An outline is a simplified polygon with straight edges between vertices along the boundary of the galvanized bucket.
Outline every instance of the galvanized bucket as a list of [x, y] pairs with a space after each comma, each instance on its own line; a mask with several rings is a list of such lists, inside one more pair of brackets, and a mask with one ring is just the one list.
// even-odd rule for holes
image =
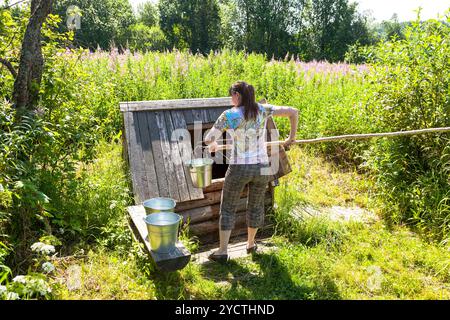
[[189, 170], [191, 179], [194, 187], [199, 188], [204, 188], [211, 185], [212, 177], [212, 166], [215, 160], [207, 158], [197, 158], [187, 162], [186, 164]]
[[176, 201], [174, 199], [161, 197], [155, 197], [157, 198], [152, 198], [144, 201], [143, 204], [144, 207], [147, 215], [149, 214], [161, 212], [174, 212], [174, 209], [176, 205]]
[[152, 250], [152, 251], [160, 253], [168, 253], [174, 249], [178, 238], [178, 231], [180, 222], [182, 218], [181, 216], [175, 213], [171, 212], [162, 212], [158, 213], [154, 213], [146, 216], [144, 220], [147, 226], [149, 240]]

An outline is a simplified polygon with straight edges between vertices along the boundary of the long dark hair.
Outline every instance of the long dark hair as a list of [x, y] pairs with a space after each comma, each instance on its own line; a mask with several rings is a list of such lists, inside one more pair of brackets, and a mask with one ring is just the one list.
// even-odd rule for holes
[[244, 114], [245, 120], [256, 119], [258, 112], [258, 105], [255, 100], [255, 91], [253, 86], [243, 81], [237, 81], [230, 87], [229, 92], [230, 96], [234, 92], [240, 93], [241, 99], [241, 105], [244, 106]]

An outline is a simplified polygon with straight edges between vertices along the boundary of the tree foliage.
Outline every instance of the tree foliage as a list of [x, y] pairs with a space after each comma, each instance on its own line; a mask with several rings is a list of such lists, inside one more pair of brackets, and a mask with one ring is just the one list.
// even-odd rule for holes
[[[372, 62], [375, 68], [370, 79], [374, 92], [367, 111], [372, 114], [375, 125], [382, 131], [393, 131], [450, 126], [450, 42], [450, 15], [445, 22], [430, 20], [421, 23], [419, 18], [405, 29], [404, 39], [394, 39], [378, 44], [374, 50], [374, 58]], [[387, 204], [383, 211], [391, 221], [414, 224], [422, 230], [430, 231], [434, 238], [443, 239], [450, 234], [450, 227], [448, 223], [450, 216], [450, 140], [447, 134], [415, 136], [401, 139], [391, 139], [377, 143], [368, 154], [369, 166], [376, 175], [380, 193]]]
[[129, 26], [135, 23], [136, 19], [133, 13], [132, 8], [128, 0], [59, 0], [55, 2], [54, 13], [60, 15], [64, 22], [60, 26], [60, 31], [67, 31], [66, 21], [68, 8], [73, 5], [78, 7], [81, 11], [81, 28], [75, 31], [75, 44], [80, 45], [86, 48], [95, 49], [99, 47], [103, 49], [109, 49], [113, 43], [118, 46], [123, 46], [127, 43], [122, 42], [123, 37], [122, 34], [127, 30]]
[[169, 42], [169, 46], [181, 49], [189, 48], [193, 52], [209, 53], [210, 50], [214, 50], [220, 47], [219, 39], [220, 27], [219, 6], [217, 0], [194, 0], [190, 1], [176, 0], [161, 0], [158, 4], [160, 15], [160, 25]]
[[158, 6], [149, 1], [138, 6], [137, 15], [138, 22], [139, 22], [149, 27], [151, 27], [155, 26], [159, 24], [159, 15]]
[[309, 60], [315, 59], [319, 60], [326, 59], [332, 61], [343, 60], [347, 48], [358, 41], [364, 44], [368, 43], [369, 34], [365, 16], [358, 13], [356, 4], [349, 4], [347, 0], [320, 0], [316, 1], [308, 0], [230, 0], [221, 2], [222, 29], [225, 33], [222, 37], [227, 47], [255, 52], [267, 53], [268, 56], [283, 57], [288, 53], [292, 53]]

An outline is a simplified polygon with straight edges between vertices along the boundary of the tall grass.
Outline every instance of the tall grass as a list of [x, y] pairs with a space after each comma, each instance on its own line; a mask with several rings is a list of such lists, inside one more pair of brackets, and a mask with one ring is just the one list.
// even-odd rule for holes
[[[86, 128], [93, 128], [98, 141], [116, 136], [122, 128], [122, 120], [118, 102], [129, 101], [226, 96], [229, 86], [238, 79], [246, 80], [257, 88], [257, 99], [266, 98], [272, 104], [293, 106], [301, 111], [297, 137], [305, 139], [339, 134], [364, 133], [415, 128], [424, 124], [420, 111], [421, 102], [440, 106], [445, 100], [445, 92], [439, 89], [446, 80], [436, 76], [443, 70], [430, 68], [431, 60], [424, 60], [415, 64], [403, 51], [396, 59], [392, 58], [401, 46], [408, 47], [408, 41], [400, 45], [392, 44], [379, 45], [378, 59], [383, 59], [375, 67], [321, 62], [304, 63], [293, 58], [282, 61], [268, 61], [264, 55], [250, 54], [226, 50], [205, 56], [176, 51], [163, 53], [153, 52], [120, 54], [116, 51], [90, 53], [82, 50], [63, 52], [55, 62], [51, 76], [44, 82], [45, 104], [49, 109], [50, 120], [54, 122], [70, 114]], [[385, 214], [397, 222], [411, 221], [420, 223], [424, 228], [439, 229], [440, 238], [446, 237], [448, 227], [447, 218], [447, 195], [442, 186], [444, 180], [435, 178], [442, 172], [440, 163], [428, 172], [426, 161], [440, 161], [439, 157], [445, 157], [442, 141], [437, 144], [428, 137], [419, 137], [408, 140], [398, 139], [386, 142], [336, 142], [313, 146], [331, 159], [367, 165], [360, 168], [370, 168], [379, 178], [380, 195], [393, 210], [386, 207]], [[435, 112], [425, 112], [439, 125], [446, 122], [447, 116], [441, 117], [446, 107], [442, 106]], [[283, 137], [289, 130], [288, 119], [275, 119]], [[419, 76], [427, 71], [437, 87], [424, 86]], [[411, 206], [412, 190], [433, 196], [420, 196], [417, 205]], [[437, 216], [428, 212], [438, 209], [442, 212], [432, 224], [422, 223]], [[429, 155], [418, 162], [412, 160], [417, 152]], [[393, 188], [405, 195], [391, 201], [390, 197], [396, 194]], [[406, 168], [401, 163], [421, 167], [419, 171]], [[421, 149], [421, 144], [429, 146], [433, 154]], [[431, 96], [436, 98], [430, 100], [424, 92], [433, 89]], [[411, 120], [408, 115], [409, 109], [417, 121]], [[441, 57], [446, 57], [444, 45]], [[412, 174], [397, 174], [406, 170]], [[409, 89], [403, 93], [401, 85]], [[403, 67], [396, 63], [403, 60]], [[386, 70], [385, 64], [392, 66]], [[413, 92], [422, 91], [419, 95]], [[409, 69], [401, 69], [407, 65]]]
[[[257, 98], [266, 98], [270, 103], [297, 107], [301, 112], [301, 120], [298, 135], [305, 138], [334, 133], [345, 133], [361, 131], [367, 131], [367, 123], [359, 119], [361, 107], [361, 96], [368, 67], [320, 62], [305, 63], [293, 59], [286, 61], [267, 61], [265, 56], [225, 50], [205, 57], [184, 52], [161, 53], [151, 52], [143, 54], [126, 52], [120, 55], [115, 51], [90, 53], [82, 51], [62, 53], [51, 77], [59, 78], [58, 82], [46, 83], [43, 90], [53, 92], [45, 102], [49, 106], [65, 106], [69, 112], [77, 110], [97, 119], [98, 129], [106, 135], [117, 134], [121, 128], [121, 119], [118, 106], [120, 101], [130, 101], [227, 96], [230, 85], [237, 80], [242, 79], [254, 85], [257, 91]], [[287, 122], [279, 121], [281, 132], [287, 134]]]

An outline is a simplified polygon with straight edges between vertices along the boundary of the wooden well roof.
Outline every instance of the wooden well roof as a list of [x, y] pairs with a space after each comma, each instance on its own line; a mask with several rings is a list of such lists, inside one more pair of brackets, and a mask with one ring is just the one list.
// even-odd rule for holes
[[133, 102], [120, 102], [120, 109], [123, 114], [124, 126], [124, 150], [128, 161], [136, 204], [141, 203], [146, 199], [157, 197], [169, 197], [179, 202], [204, 199], [202, 188], [193, 188], [189, 174], [181, 159], [183, 143], [191, 143], [171, 140], [173, 130], [182, 128], [186, 129], [197, 121], [205, 123], [214, 123], [222, 112], [232, 106], [230, 97], [224, 98], [213, 98], [145, 101]]

